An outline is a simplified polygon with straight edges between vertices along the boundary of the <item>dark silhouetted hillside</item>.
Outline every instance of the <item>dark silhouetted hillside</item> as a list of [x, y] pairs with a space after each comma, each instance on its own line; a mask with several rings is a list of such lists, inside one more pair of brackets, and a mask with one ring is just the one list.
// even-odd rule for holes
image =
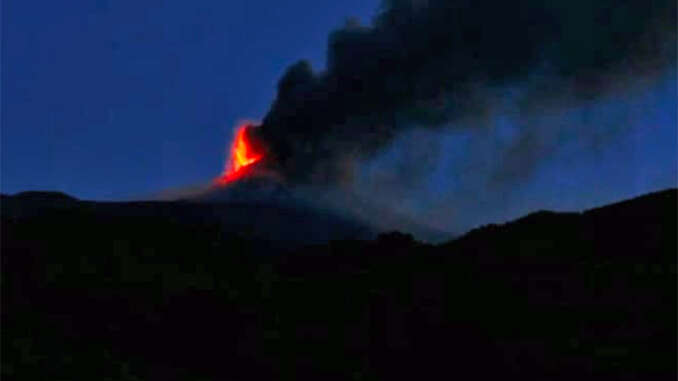
[[319, 380], [465, 379], [584, 380], [676, 380], [676, 230], [677, 191], [673, 189], [580, 213], [538, 212], [507, 224], [484, 226], [444, 245], [426, 245], [403, 233], [380, 234], [374, 241], [361, 238], [362, 231], [348, 229], [343, 238], [301, 246], [279, 246], [218, 215], [257, 215], [248, 221], [273, 227], [286, 223], [310, 235], [315, 217], [305, 211], [273, 210], [245, 204], [141, 203], [94, 203], [61, 198], [56, 202], [37, 201], [32, 197], [2, 196], [2, 377], [7, 379], [212, 380], [298, 379]]

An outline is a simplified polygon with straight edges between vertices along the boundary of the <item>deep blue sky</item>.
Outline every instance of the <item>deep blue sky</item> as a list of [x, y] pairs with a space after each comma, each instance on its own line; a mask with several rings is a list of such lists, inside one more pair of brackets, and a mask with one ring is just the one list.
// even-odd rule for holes
[[[277, 81], [288, 66], [300, 59], [308, 59], [317, 70], [325, 65], [327, 34], [353, 16], [368, 24], [378, 6], [379, 0], [349, 0], [340, 2], [247, 0], [233, 1], [124, 1], [102, 0], [43, 1], [25, 0], [2, 2], [2, 92], [1, 189], [4, 194], [27, 190], [59, 190], [84, 199], [112, 200], [146, 198], [163, 190], [207, 183], [221, 171], [233, 127], [239, 120], [263, 118], [274, 97]], [[492, 171], [500, 171], [510, 156], [501, 156], [510, 145], [514, 131], [527, 123], [520, 115], [510, 115], [511, 106], [490, 119], [488, 128], [437, 130], [403, 135], [366, 163], [354, 187], [355, 192], [433, 227], [458, 231], [483, 223], [513, 218], [536, 209], [581, 209], [672, 186], [677, 182], [676, 72], [670, 71], [645, 87], [531, 119], [539, 131], [553, 131], [544, 136], [537, 163], [522, 180], [508, 186], [493, 186]], [[417, 163], [421, 156], [437, 158], [421, 178], [402, 179], [402, 167]], [[625, 126], [611, 135], [608, 126]]]
[[368, 24], [378, 5], [378, 0], [349, 0], [338, 2], [320, 2], [313, 0], [291, 0], [280, 2], [265, 0], [146, 1], [80, 0], [54, 1], [21, 0], [2, 2], [2, 192], [9, 193], [32, 189], [60, 190], [84, 199], [114, 199], [144, 197], [161, 189], [206, 182], [222, 170], [224, 153], [234, 124], [241, 118], [262, 118], [274, 97], [276, 83], [286, 67], [299, 59], [308, 59], [316, 69], [325, 65], [325, 50], [328, 33], [343, 24], [348, 17], [356, 17]]

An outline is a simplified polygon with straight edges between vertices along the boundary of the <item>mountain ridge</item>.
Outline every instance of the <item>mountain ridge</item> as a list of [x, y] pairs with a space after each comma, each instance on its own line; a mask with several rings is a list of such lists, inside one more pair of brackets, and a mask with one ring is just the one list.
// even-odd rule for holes
[[334, 239], [292, 249], [260, 244], [256, 236], [224, 233], [201, 213], [176, 215], [163, 203], [128, 205], [123, 214], [115, 204], [107, 207], [118, 214], [100, 218], [107, 205], [83, 203], [80, 207], [60, 207], [14, 218], [6, 213], [10, 200], [3, 197], [1, 218], [2, 302], [2, 376], [13, 379], [140, 379], [169, 381], [189, 379], [408, 380], [434, 375], [447, 379], [495, 379], [499, 378], [573, 380], [676, 380], [676, 366], [676, 188], [580, 213], [536, 213], [502, 225], [487, 225], [439, 246], [418, 242], [411, 235], [395, 232], [378, 235], [376, 239]]
[[[122, 209], [119, 213], [124, 214], [124, 209], [130, 211], [141, 208], [148, 208], [148, 213], [156, 214], [158, 209], [184, 207], [206, 210], [213, 209], [212, 217], [217, 214], [227, 215], [228, 208], [256, 209], [261, 207], [292, 211], [297, 209], [310, 211], [314, 209], [309, 203], [296, 202], [284, 203], [291, 200], [291, 192], [282, 190], [285, 195], [285, 200], [272, 199], [268, 203], [266, 198], [256, 199], [249, 199], [245, 197], [225, 198], [202, 196], [194, 199], [190, 198], [184, 198], [172, 201], [159, 200], [135, 201], [92, 201], [80, 200], [62, 192], [42, 191], [32, 191], [20, 192], [13, 195], [1, 194], [3, 215], [14, 218], [26, 215], [36, 215], [45, 208], [49, 210], [55, 208], [69, 208], [78, 205], [85, 205], [89, 208], [102, 207], [109, 210], [118, 207]], [[477, 232], [515, 224], [534, 223], [555, 218], [563, 218], [614, 213], [625, 208], [633, 208], [635, 213], [642, 213], [642, 208], [660, 201], [676, 204], [676, 196], [678, 192], [678, 188], [668, 188], [580, 211], [562, 211], [540, 210], [529, 213], [521, 217], [500, 224], [492, 223], [481, 225], [440, 244], [446, 244]], [[368, 239], [370, 237], [376, 237], [377, 231], [370, 232], [368, 226], [362, 226], [357, 229], [364, 230], [366, 234], [359, 234], [352, 238]], [[315, 208], [315, 211], [327, 213], [326, 218], [335, 218], [348, 221], [346, 217], [330, 216], [332, 212]], [[400, 229], [382, 229], [380, 233], [385, 233]], [[34, 208], [25, 203], [37, 203]], [[21, 208], [13, 203], [20, 202]], [[443, 235], [442, 231], [438, 233], [439, 237]]]

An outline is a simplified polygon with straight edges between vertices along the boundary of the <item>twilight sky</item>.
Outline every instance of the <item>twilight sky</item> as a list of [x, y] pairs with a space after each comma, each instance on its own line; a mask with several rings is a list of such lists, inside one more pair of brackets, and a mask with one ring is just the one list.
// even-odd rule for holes
[[274, 97], [276, 83], [288, 65], [303, 57], [318, 67], [324, 66], [328, 33], [353, 16], [368, 23], [378, 4], [377, 0], [350, 0], [339, 2], [320, 2], [312, 0], [293, 0], [282, 2], [266, 0], [151, 1], [71, 0], [57, 2], [45, 0], [3, 1], [2, 18], [2, 192], [9, 193], [37, 189], [63, 191], [80, 198], [108, 200], [146, 196], [161, 189], [206, 182], [221, 171], [227, 144], [234, 124], [241, 118], [254, 119], [263, 117]]
[[[306, 58], [316, 71], [325, 67], [328, 34], [352, 16], [369, 25], [380, 1], [350, 0], [340, 2], [247, 0], [233, 1], [154, 1], [72, 0], [63, 2], [26, 0], [2, 3], [2, 84], [1, 189], [4, 194], [27, 190], [59, 190], [84, 199], [109, 200], [144, 198], [163, 190], [206, 183], [221, 171], [233, 126], [241, 119], [262, 119], [274, 99], [277, 82], [290, 64]], [[407, 130], [382, 149], [361, 162], [361, 169], [349, 189], [365, 199], [392, 209], [436, 229], [458, 231], [482, 223], [505, 220], [536, 209], [581, 209], [677, 185], [676, 68], [668, 68], [665, 73], [588, 102], [564, 102], [554, 109], [523, 115], [516, 112], [524, 82], [492, 90], [499, 101], [484, 118], [449, 122], [449, 128]], [[539, 160], [512, 154], [519, 143], [514, 138], [519, 130], [527, 129], [533, 149], [520, 151], [539, 156]], [[465, 130], [463, 123], [475, 125]]]

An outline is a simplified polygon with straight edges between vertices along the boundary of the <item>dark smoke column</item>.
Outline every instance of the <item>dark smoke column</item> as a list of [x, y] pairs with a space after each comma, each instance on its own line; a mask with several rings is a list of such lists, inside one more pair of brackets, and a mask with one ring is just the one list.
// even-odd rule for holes
[[267, 165], [280, 171], [288, 180], [298, 182], [333, 182], [350, 175], [350, 161], [378, 150], [403, 128], [415, 124], [419, 126], [439, 126], [462, 116], [482, 112], [485, 98], [469, 89], [481, 87], [495, 88], [526, 79], [540, 68], [547, 67], [548, 71], [539, 73], [542, 89], [532, 97], [541, 101], [558, 95], [560, 85], [578, 89], [577, 98], [588, 99], [599, 96], [616, 81], [608, 74], [620, 68], [641, 76], [675, 66], [676, 36], [676, 1], [614, 0], [526, 0], [510, 1], [488, 0], [431, 0], [425, 1], [391, 0], [385, 2], [372, 27], [362, 27], [353, 23], [333, 33], [329, 38], [327, 71], [315, 74], [308, 63], [302, 61], [290, 67], [279, 83], [277, 98], [255, 134], [272, 151]]

